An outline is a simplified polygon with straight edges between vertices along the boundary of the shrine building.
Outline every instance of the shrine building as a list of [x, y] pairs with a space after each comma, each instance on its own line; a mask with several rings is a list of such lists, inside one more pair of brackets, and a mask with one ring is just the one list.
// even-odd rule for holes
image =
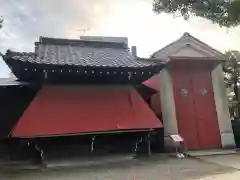
[[[16, 81], [1, 82], [0, 92], [2, 111], [0, 126], [0, 138], [16, 141], [43, 141], [60, 137], [80, 137], [81, 141], [77, 140], [78, 144], [86, 145], [89, 152], [98, 151], [98, 147], [107, 150], [111, 144], [118, 150], [125, 147], [125, 151], [135, 151], [147, 140], [144, 147], [149, 151], [151, 147], [160, 151], [171, 145], [169, 135], [179, 134], [183, 139], [187, 149], [212, 149], [230, 147], [234, 147], [235, 143], [229, 115], [228, 104], [221, 63], [227, 59], [223, 54], [192, 36], [188, 33], [184, 33], [184, 35], [174, 42], [152, 54], [149, 58], [138, 58], [136, 47], [129, 48], [127, 38], [84, 36], [79, 39], [65, 39], [42, 37], [35, 44], [35, 51], [31, 53], [8, 51], [1, 57], [16, 77]], [[104, 143], [109, 145], [103, 147]]]

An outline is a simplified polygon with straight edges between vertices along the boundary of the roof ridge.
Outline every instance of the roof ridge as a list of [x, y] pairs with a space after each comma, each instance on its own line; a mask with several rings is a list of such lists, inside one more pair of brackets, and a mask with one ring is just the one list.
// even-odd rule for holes
[[155, 58], [155, 54], [159, 52], [163, 51], [169, 47], [173, 45], [181, 39], [179, 38], [175, 40], [171, 43], [165, 46], [159, 50], [158, 50], [151, 55], [150, 58]]
[[46, 37], [40, 36], [39, 38], [39, 42], [35, 42], [35, 45], [47, 44], [58, 45], [65, 45], [80, 46], [84, 46], [88, 47], [89, 46], [97, 47], [101, 47], [116, 48], [127, 49], [129, 48], [128, 45], [122, 42], [115, 42], [103, 41], [91, 40], [74, 39], [56, 38]]
[[[69, 49], [70, 48], [66, 46], [60, 47], [46, 45], [42, 50], [37, 53], [31, 52], [17, 52], [9, 50], [7, 52], [3, 58], [5, 62], [9, 59], [22, 61], [23, 62], [35, 63], [40, 64], [65, 65], [83, 66], [88, 67], [86, 66], [93, 67], [126, 67], [139, 68], [157, 66], [162, 64], [160, 64], [150, 60], [151, 61], [144, 60], [133, 56], [130, 52], [125, 49], [119, 49], [118, 51], [114, 51], [114, 49], [104, 48], [104, 52], [92, 53], [92, 50], [86, 49], [82, 47], [79, 47], [73, 50]], [[61, 50], [63, 47], [65, 53], [63, 62], [59, 64], [58, 54]], [[54, 52], [48, 54], [49, 51]], [[96, 46], [94, 49], [98, 49]]]
[[13, 51], [9, 49], [8, 49], [5, 54], [7, 56], [20, 55], [33, 55], [37, 53], [34, 52], [25, 52]]

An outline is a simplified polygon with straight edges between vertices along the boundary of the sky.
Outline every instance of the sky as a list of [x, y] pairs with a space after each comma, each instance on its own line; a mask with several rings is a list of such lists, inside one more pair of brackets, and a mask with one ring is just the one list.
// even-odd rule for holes
[[[188, 32], [192, 35], [208, 44], [221, 52], [231, 49], [240, 50], [240, 27], [233, 28], [229, 29], [223, 28], [204, 19], [193, 17], [188, 21], [184, 21], [182, 17], [175, 17], [171, 14], [164, 14], [156, 15], [152, 10], [152, 0], [0, 0], [0, 14], [4, 19], [4, 26], [0, 31], [0, 52], [5, 53], [7, 49], [18, 51], [33, 51], [34, 46], [34, 42], [38, 40], [39, 36], [55, 37], [60, 38], [78, 38], [83, 35], [91, 36], [113, 36], [128, 37], [129, 42], [129, 46], [137, 45], [138, 56], [143, 57], [148, 57], [154, 52], [162, 48], [182, 36], [184, 32]], [[0, 78], [9, 76], [10, 71], [2, 60], [0, 60]]]

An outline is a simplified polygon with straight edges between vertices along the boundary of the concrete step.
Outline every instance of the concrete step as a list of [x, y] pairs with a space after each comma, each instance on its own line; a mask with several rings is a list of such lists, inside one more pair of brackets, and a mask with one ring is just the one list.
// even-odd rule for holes
[[237, 152], [237, 150], [235, 149], [212, 149], [210, 150], [191, 150], [186, 152], [187, 157], [188, 156], [195, 157], [208, 156], [219, 155], [223, 155], [236, 154]]

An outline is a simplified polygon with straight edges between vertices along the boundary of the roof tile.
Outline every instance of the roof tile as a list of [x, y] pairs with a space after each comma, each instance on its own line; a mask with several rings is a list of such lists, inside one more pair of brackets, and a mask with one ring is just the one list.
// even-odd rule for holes
[[131, 55], [130, 51], [125, 48], [96, 47], [80, 46], [62, 45], [40, 44], [36, 53], [12, 53], [13, 59], [20, 60], [24, 62], [36, 63], [41, 64], [66, 65], [86, 66], [101, 67], [143, 67], [148, 66], [155, 65], [155, 63], [150, 61], [141, 61], [137, 58]]

